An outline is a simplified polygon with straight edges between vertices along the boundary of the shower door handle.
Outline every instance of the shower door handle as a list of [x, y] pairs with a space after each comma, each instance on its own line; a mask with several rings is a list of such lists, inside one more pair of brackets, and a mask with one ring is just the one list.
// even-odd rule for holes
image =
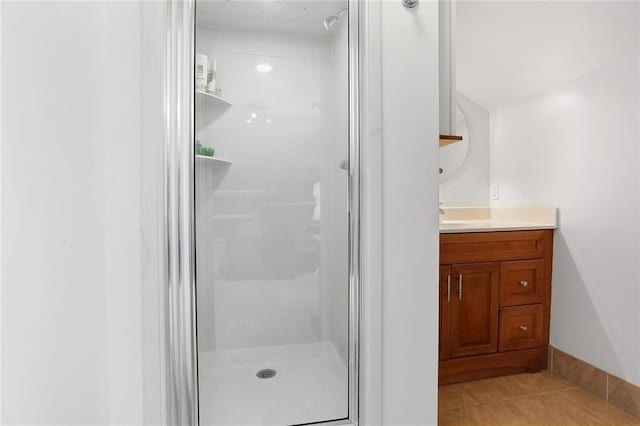
[[343, 170], [348, 171], [349, 169], [349, 165], [347, 160], [343, 160], [339, 163], [339, 167]]

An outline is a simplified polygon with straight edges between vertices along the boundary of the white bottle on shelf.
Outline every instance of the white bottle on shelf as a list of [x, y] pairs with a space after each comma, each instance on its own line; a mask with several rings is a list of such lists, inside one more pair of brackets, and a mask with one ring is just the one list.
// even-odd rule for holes
[[207, 86], [208, 68], [208, 59], [206, 55], [198, 54], [196, 60], [196, 72], [195, 79], [196, 89], [201, 91], [205, 91]]
[[217, 69], [216, 71], [217, 65], [217, 58], [214, 58], [213, 64], [210, 73], [210, 79], [208, 83], [206, 88], [207, 92], [211, 93], [212, 94], [216, 94], [216, 85]]

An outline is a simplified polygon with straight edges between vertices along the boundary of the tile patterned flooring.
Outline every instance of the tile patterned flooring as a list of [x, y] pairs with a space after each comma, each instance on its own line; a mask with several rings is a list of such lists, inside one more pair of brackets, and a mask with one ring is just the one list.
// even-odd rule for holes
[[549, 346], [549, 359], [551, 362], [551, 372], [574, 384], [590, 393], [595, 395], [605, 400], [610, 404], [635, 417], [640, 419], [640, 387], [619, 378], [595, 367], [556, 348]]
[[640, 420], [633, 418], [609, 404], [551, 373], [545, 371], [534, 374], [519, 374], [444, 386], [439, 388], [439, 426], [463, 426], [467, 425], [486, 426], [560, 426], [613, 425], [617, 426], [640, 425]]

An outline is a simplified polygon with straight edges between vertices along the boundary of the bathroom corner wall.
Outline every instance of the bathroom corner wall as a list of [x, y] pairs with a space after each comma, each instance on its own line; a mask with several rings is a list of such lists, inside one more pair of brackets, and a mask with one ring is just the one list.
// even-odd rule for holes
[[105, 218], [106, 252], [105, 272], [107, 317], [108, 367], [108, 411], [110, 424], [143, 423], [143, 379], [142, 372], [144, 363], [142, 341], [142, 269], [143, 255], [142, 226], [142, 145], [141, 141], [142, 125], [142, 33], [141, 29], [142, 9], [140, 2], [122, 2], [103, 3], [101, 37], [102, 46], [101, 59], [102, 110], [104, 157]]
[[490, 202], [490, 116], [489, 111], [458, 91], [457, 102], [467, 121], [469, 132], [469, 146], [466, 159], [458, 171], [446, 181], [440, 184], [440, 202], [447, 207], [484, 206], [488, 206]]
[[164, 30], [166, 26], [166, 6], [162, 1], [142, 2], [141, 37], [141, 68], [143, 77], [141, 84], [141, 152], [140, 165], [142, 233], [141, 286], [142, 303], [141, 307], [142, 325], [143, 393], [143, 424], [153, 425], [162, 424], [167, 417], [165, 399], [166, 386], [165, 382], [167, 351], [161, 349], [166, 347], [166, 320], [164, 322], [167, 296], [165, 287], [157, 284], [163, 282], [166, 269], [164, 254], [166, 231], [164, 221], [164, 149], [160, 149], [165, 138], [164, 121], [163, 89], [164, 85], [163, 73], [157, 71], [163, 69], [165, 56]]
[[142, 390], [139, 187], [140, 85], [140, 4], [133, 2], [2, 2], [2, 61], [2, 190], [2, 424], [142, 424]]
[[437, 425], [438, 302], [438, 287], [432, 284], [438, 281], [438, 126], [438, 2], [421, 1], [413, 10], [403, 7], [401, 2], [381, 1], [382, 121], [382, 398], [382, 424], [387, 425]]
[[[639, 55], [638, 29], [640, 16], [637, 3], [616, 3], [607, 5], [607, 14], [598, 14], [598, 23], [608, 29], [610, 52], [617, 58], [573, 80], [563, 83], [534, 96], [497, 109], [492, 116], [494, 123], [493, 156], [493, 183], [500, 184], [500, 198], [493, 205], [550, 205], [560, 208], [560, 226], [555, 235], [551, 329], [551, 344], [557, 348], [636, 385], [640, 384], [640, 322], [638, 316], [640, 309], [640, 174], [638, 170], [640, 138], [638, 120], [640, 116]], [[576, 12], [587, 14], [598, 10], [596, 4], [575, 3]]]
[[[100, 72], [100, 31], [101, 7], [96, 4], [21, 3], [2, 2], [2, 168], [2, 327], [3, 424], [48, 423], [106, 423], [108, 419], [108, 379], [105, 263], [104, 206], [103, 146], [99, 126], [101, 106], [99, 96], [80, 96], [90, 90]], [[46, 63], [46, 76], [41, 73]]]

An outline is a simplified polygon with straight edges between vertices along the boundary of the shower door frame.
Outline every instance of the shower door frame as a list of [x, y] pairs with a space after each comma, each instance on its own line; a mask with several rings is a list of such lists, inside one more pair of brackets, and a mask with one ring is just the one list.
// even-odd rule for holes
[[[195, 84], [194, 71], [196, 22], [195, 17], [195, 0], [166, 0], [165, 57], [163, 103], [165, 122], [164, 161], [164, 187], [165, 269], [163, 279], [166, 293], [165, 336], [166, 347], [165, 362], [165, 397], [164, 416], [168, 425], [198, 425], [198, 380], [195, 261], [195, 172], [194, 133], [195, 125], [194, 102]], [[312, 423], [320, 425], [359, 425], [361, 298], [361, 253], [360, 208], [361, 204], [360, 153], [360, 46], [361, 0], [348, 0], [348, 44], [349, 150], [347, 188], [347, 204], [349, 226], [348, 269], [349, 310], [348, 415], [346, 419]]]

